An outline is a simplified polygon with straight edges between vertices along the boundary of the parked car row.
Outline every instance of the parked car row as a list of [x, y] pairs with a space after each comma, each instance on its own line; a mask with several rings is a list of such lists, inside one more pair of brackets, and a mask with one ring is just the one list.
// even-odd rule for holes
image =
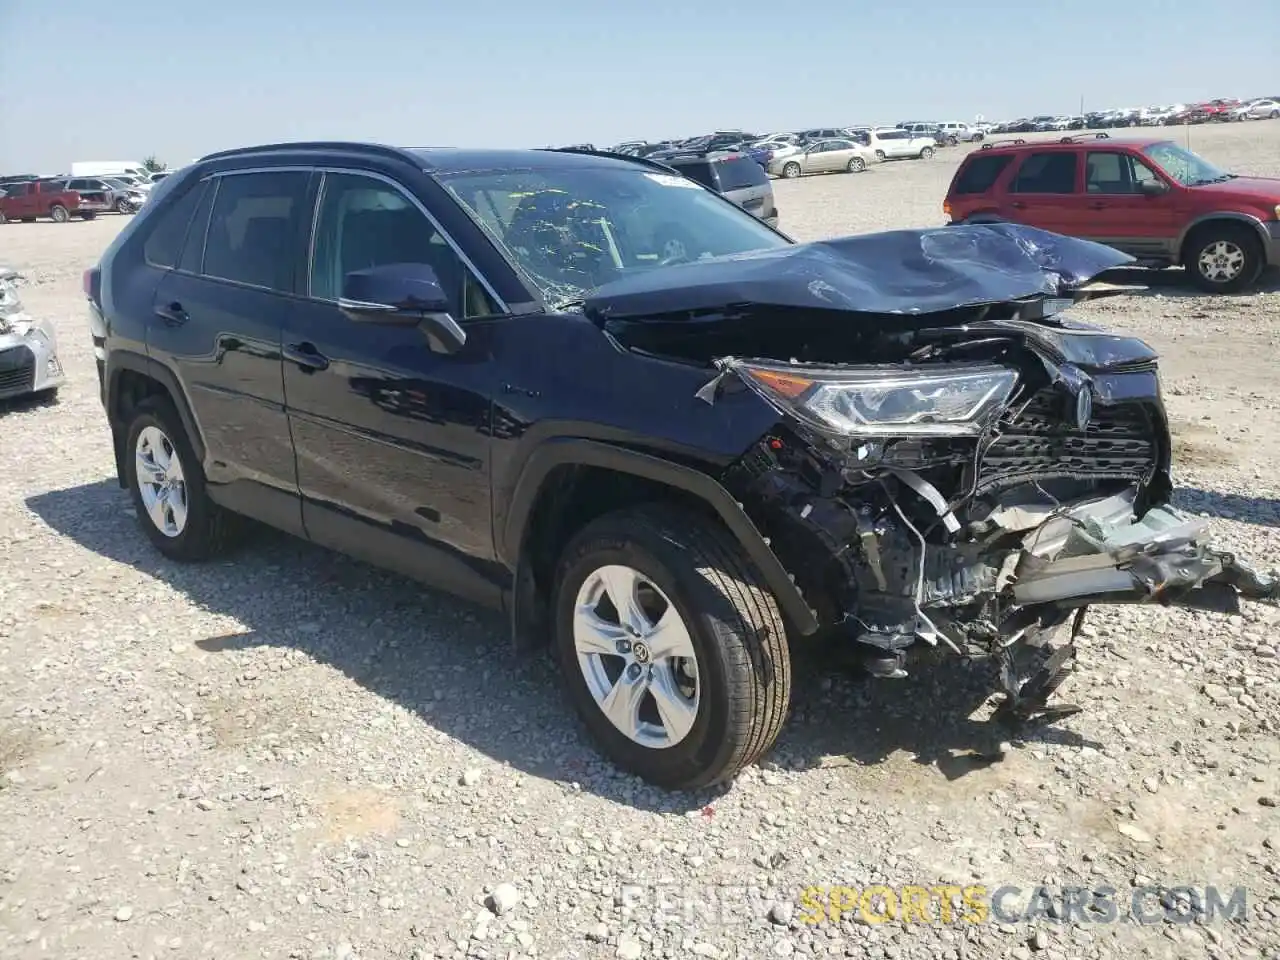
[[1113, 129], [1120, 128], [1280, 118], [1280, 95], [1242, 100], [1231, 98], [1219, 98], [1192, 104], [1176, 104], [1095, 111], [1076, 116], [1044, 115], [999, 122], [991, 126], [992, 133], [1015, 133]]
[[26, 175], [0, 179], [0, 224], [12, 221], [32, 222], [38, 219], [49, 219], [55, 222], [67, 222], [75, 218], [90, 220], [103, 213], [133, 214], [146, 202], [153, 184], [163, 178], [164, 173], [147, 177], [129, 174], [119, 174], [107, 176], [63, 176], [43, 177]]

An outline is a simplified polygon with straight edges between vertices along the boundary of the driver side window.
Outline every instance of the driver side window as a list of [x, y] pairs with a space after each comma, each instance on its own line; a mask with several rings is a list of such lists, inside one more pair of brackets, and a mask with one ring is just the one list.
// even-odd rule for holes
[[459, 320], [494, 314], [496, 310], [482, 285], [431, 222], [405, 192], [379, 179], [355, 174], [325, 173], [311, 256], [309, 293], [312, 298], [337, 301], [341, 295], [344, 277], [350, 272], [397, 263], [417, 263], [431, 266], [448, 296], [451, 314]]

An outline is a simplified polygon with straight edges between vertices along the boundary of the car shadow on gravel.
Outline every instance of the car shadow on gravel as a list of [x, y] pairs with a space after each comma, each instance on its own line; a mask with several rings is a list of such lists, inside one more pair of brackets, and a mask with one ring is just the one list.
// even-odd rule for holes
[[1174, 502], [1179, 508], [1195, 513], [1267, 527], [1280, 527], [1280, 500], [1262, 497], [1255, 497], [1191, 487], [1179, 487], [1174, 492]]
[[[296, 650], [337, 670], [376, 695], [413, 713], [426, 725], [528, 775], [568, 783], [617, 802], [656, 812], [685, 812], [701, 808], [722, 791], [666, 794], [619, 772], [595, 751], [561, 694], [552, 659], [539, 653], [518, 657], [512, 653], [505, 619], [432, 591], [419, 584], [275, 531], [260, 528], [227, 560], [195, 565], [176, 564], [159, 555], [138, 529], [129, 498], [112, 479], [29, 497], [25, 504], [53, 530], [94, 553], [157, 579], [211, 614], [232, 618], [244, 628], [195, 641], [201, 650], [233, 656], [238, 651], [270, 647]], [[927, 665], [904, 680], [876, 680], [834, 670], [820, 647], [798, 651], [794, 691], [795, 714], [764, 766], [797, 770], [815, 767], [876, 765], [903, 751], [921, 764], [935, 764], [949, 780], [989, 763], [1008, 733], [971, 717], [992, 690], [987, 669], [953, 660]], [[1027, 740], [1080, 744], [1083, 740], [1066, 730], [1048, 728], [1027, 736]]]

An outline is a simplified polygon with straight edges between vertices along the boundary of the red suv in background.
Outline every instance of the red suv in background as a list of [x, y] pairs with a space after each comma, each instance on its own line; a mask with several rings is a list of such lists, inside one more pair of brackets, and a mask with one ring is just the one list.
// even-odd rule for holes
[[943, 209], [953, 223], [1016, 222], [1109, 245], [1135, 257], [1142, 265], [1160, 267], [1182, 264], [1201, 288], [1226, 293], [1252, 285], [1265, 267], [1280, 264], [1280, 179], [1238, 176], [1227, 172], [1165, 138], [1112, 140], [1106, 133], [1065, 137], [1055, 141], [1029, 142], [1022, 140], [989, 143], [965, 157], [950, 186]]

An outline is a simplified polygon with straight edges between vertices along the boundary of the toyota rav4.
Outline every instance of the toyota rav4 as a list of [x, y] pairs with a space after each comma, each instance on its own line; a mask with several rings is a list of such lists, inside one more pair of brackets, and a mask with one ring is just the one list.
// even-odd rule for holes
[[[143, 532], [167, 558], [196, 562], [225, 549], [246, 516], [507, 612], [517, 649], [551, 642], [575, 708], [612, 760], [656, 784], [683, 789], [724, 780], [768, 751], [789, 713], [793, 646], [819, 633], [843, 645], [876, 677], [901, 677], [920, 651], [988, 662], [1004, 696], [994, 715], [1018, 724], [1070, 713], [1048, 699], [1072, 668], [1074, 641], [1090, 604], [1157, 602], [1231, 611], [1241, 595], [1270, 600], [1275, 584], [1205, 541], [1203, 522], [1170, 507], [1170, 440], [1152, 351], [1142, 342], [1072, 322], [1062, 311], [1074, 301], [1114, 292], [1090, 279], [1130, 258], [1102, 246], [1013, 225], [950, 227], [797, 244], [711, 190], [648, 160], [578, 151], [415, 150], [316, 142], [214, 153], [168, 178], [84, 278], [120, 484], [130, 491]], [[688, 241], [675, 253], [662, 240], [673, 223]]]

